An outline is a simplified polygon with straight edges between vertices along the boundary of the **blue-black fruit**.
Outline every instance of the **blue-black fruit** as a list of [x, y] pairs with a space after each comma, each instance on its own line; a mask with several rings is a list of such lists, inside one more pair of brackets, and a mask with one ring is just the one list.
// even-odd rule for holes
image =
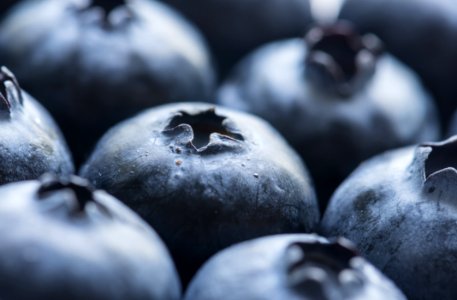
[[452, 0], [404, 0], [400, 1], [394, 0], [345, 0], [339, 18], [351, 21], [363, 32], [369, 32], [378, 35], [384, 42], [388, 50], [414, 69], [420, 75], [428, 89], [432, 92], [437, 102], [443, 124], [447, 125], [452, 113], [457, 107], [457, 92], [453, 78], [457, 78], [457, 44], [453, 41], [457, 40], [457, 3]]
[[215, 56], [216, 61], [223, 76], [244, 56], [262, 44], [282, 38], [292, 37], [302, 34], [304, 29], [312, 23], [309, 0], [192, 0], [161, 0], [175, 7], [199, 27], [207, 39]]
[[457, 299], [457, 287], [454, 282], [457, 275], [457, 215], [456, 211], [457, 191], [457, 136], [443, 142], [427, 143], [414, 147], [409, 147], [385, 153], [362, 164], [338, 189], [332, 198], [322, 222], [322, 232], [328, 236], [344, 236], [355, 242], [361, 253], [400, 287], [410, 299]]
[[104, 1], [72, 0], [31, 0], [19, 5], [5, 19], [0, 25], [0, 61], [14, 71], [25, 89], [40, 99], [55, 117], [68, 139], [77, 163], [84, 159], [100, 136], [111, 126], [144, 108], [173, 101], [188, 101], [207, 98], [213, 93], [214, 75], [208, 52], [200, 35], [192, 26], [165, 4], [147, 0]]
[[248, 241], [231, 247], [218, 253], [205, 264], [192, 281], [186, 293], [185, 300], [220, 300], [261, 299], [265, 300], [284, 299], [297, 300], [301, 299], [346, 300], [359, 299], [382, 300], [386, 299], [397, 300], [407, 299], [395, 285], [364, 259], [357, 254], [349, 241], [342, 239], [332, 242], [324, 238], [314, 235], [278, 235]]
[[3, 66], [0, 70], [0, 184], [23, 180], [36, 179], [44, 173], [51, 172], [62, 175], [67, 175], [73, 173], [74, 169], [71, 156], [59, 129], [47, 111], [31, 96], [21, 89], [14, 75]]
[[311, 176], [314, 180], [322, 209], [336, 187], [360, 162], [384, 150], [439, 138], [439, 126], [435, 109], [431, 99], [414, 73], [390, 55], [384, 52], [380, 41], [373, 35], [359, 35], [349, 23], [341, 23], [316, 27], [310, 30], [304, 40], [298, 38], [276, 42], [260, 48], [241, 62], [233, 74], [219, 90], [218, 103], [258, 115], [270, 122], [295, 147], [309, 167]]
[[98, 188], [106, 190], [120, 199], [143, 217], [162, 237], [174, 257], [182, 277], [186, 281], [206, 259], [218, 251], [237, 242], [269, 234], [313, 231], [319, 220], [319, 213], [314, 192], [302, 161], [275, 130], [259, 118], [243, 113], [202, 103], [160, 105], [114, 127], [104, 136], [83, 168], [80, 175], [87, 178]]
[[115, 299], [160, 300], [180, 300], [180, 283], [172, 261], [164, 245], [155, 232], [135, 214], [113, 197], [102, 191], [95, 191], [90, 188], [87, 181], [76, 177], [56, 178], [47, 174], [39, 181], [29, 181], [10, 184], [0, 188], [0, 233], [2, 240], [0, 247], [0, 299], [95, 300]]

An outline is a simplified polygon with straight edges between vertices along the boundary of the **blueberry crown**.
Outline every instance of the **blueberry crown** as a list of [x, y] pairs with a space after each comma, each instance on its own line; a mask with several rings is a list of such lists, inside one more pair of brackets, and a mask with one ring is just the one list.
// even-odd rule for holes
[[[215, 148], [222, 148], [237, 141], [244, 141], [244, 137], [240, 134], [238, 130], [229, 125], [228, 119], [224, 116], [217, 115], [214, 108], [201, 111], [195, 114], [191, 114], [185, 111], [181, 111], [175, 114], [170, 120], [168, 124], [163, 131], [166, 135], [175, 140], [181, 140], [181, 142], [190, 146], [190, 148], [201, 152]], [[217, 139], [212, 135], [217, 134]]]
[[21, 105], [23, 101], [21, 89], [13, 73], [4, 66], [0, 68], [0, 115], [6, 116], [10, 116], [11, 112], [17, 107]]
[[330, 92], [343, 97], [348, 97], [363, 87], [372, 76], [374, 72], [378, 58], [382, 52], [382, 44], [378, 38], [373, 35], [369, 34], [363, 36], [358, 34], [350, 23], [344, 22], [340, 22], [333, 25], [315, 27], [309, 31], [305, 38], [308, 51], [305, 60], [306, 67], [305, 72], [306, 77], [318, 90]]

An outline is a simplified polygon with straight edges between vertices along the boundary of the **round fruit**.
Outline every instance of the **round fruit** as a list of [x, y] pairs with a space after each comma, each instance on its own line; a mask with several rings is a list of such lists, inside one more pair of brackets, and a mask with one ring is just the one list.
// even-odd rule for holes
[[26, 1], [12, 11], [0, 25], [0, 60], [16, 73], [26, 90], [40, 99], [56, 118], [69, 142], [78, 164], [84, 159], [100, 136], [111, 126], [144, 108], [172, 101], [185, 101], [209, 98], [213, 92], [214, 76], [208, 53], [199, 34], [186, 21], [165, 5], [155, 1], [142, 0], [116, 1], [54, 0]]
[[218, 98], [220, 104], [252, 113], [262, 117], [278, 129], [303, 157], [315, 182], [322, 209], [326, 204], [327, 200], [341, 181], [362, 161], [380, 152], [392, 148], [438, 138], [439, 128], [433, 103], [414, 73], [391, 56], [382, 52], [381, 42], [373, 35], [360, 36], [349, 23], [338, 23], [334, 25], [315, 27], [307, 34], [305, 40], [293, 39], [272, 43], [261, 48], [245, 59], [220, 89]]
[[454, 42], [457, 38], [457, 6], [454, 0], [373, 0], [369, 1], [361, 0], [345, 0], [339, 18], [352, 21], [363, 32], [370, 32], [379, 36], [385, 43], [389, 51], [413, 68], [421, 77], [436, 99], [443, 123], [447, 124], [452, 113], [457, 107], [457, 92], [453, 78], [457, 77], [457, 46]]
[[63, 175], [73, 173], [74, 169], [71, 157], [61, 133], [49, 114], [38, 102], [20, 88], [15, 76], [3, 66], [0, 70], [0, 184], [23, 180], [36, 179], [44, 173], [49, 172]]
[[261, 238], [236, 245], [222, 251], [209, 260], [197, 274], [191, 283], [184, 300], [281, 299], [297, 300], [302, 299], [378, 299], [407, 299], [393, 283], [356, 253], [348, 241], [343, 239], [334, 242], [330, 242], [324, 238], [313, 235], [280, 235]]
[[302, 34], [304, 29], [312, 23], [309, 0], [192, 0], [162, 0], [175, 7], [199, 27], [207, 39], [214, 53], [221, 72], [224, 76], [239, 59], [257, 47], [265, 43], [282, 38], [292, 37]]
[[137, 212], [158, 231], [173, 255], [184, 281], [188, 280], [193, 273], [205, 260], [218, 251], [237, 242], [269, 234], [295, 232], [309, 232], [314, 230], [319, 218], [316, 199], [303, 164], [298, 156], [268, 124], [253, 116], [201, 103], [186, 104], [182, 103], [162, 106], [147, 111], [112, 128], [98, 144], [94, 152], [81, 171], [82, 176], [87, 178], [98, 188], [106, 190], [117, 197]]
[[322, 224], [323, 233], [329, 236], [344, 236], [355, 242], [363, 255], [388, 276], [394, 280], [410, 299], [457, 299], [457, 288], [454, 283], [457, 276], [457, 223], [456, 203], [457, 169], [457, 136], [444, 142], [424, 144], [393, 151], [379, 156], [361, 165], [341, 186], [334, 195], [324, 216]]
[[114, 299], [180, 299], [180, 283], [171, 259], [162, 242], [151, 228], [127, 208], [105, 192], [92, 190], [84, 179], [74, 177], [63, 179], [57, 179], [51, 176], [44, 176], [41, 181], [32, 181], [10, 184], [0, 188], [0, 233], [2, 240], [0, 247], [0, 298], [5, 299], [87, 299], [91, 300]]

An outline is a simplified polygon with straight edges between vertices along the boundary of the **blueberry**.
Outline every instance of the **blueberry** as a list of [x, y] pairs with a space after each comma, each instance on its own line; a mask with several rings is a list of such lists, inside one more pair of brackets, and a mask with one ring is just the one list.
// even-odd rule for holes
[[457, 275], [457, 216], [455, 208], [456, 202], [457, 170], [457, 136], [443, 142], [427, 143], [414, 147], [409, 147], [385, 153], [364, 163], [341, 185], [332, 198], [322, 222], [323, 233], [329, 236], [344, 236], [355, 242], [363, 255], [382, 271], [396, 282], [410, 299], [455, 299], [457, 295], [457, 288], [454, 283]]
[[63, 175], [73, 173], [74, 169], [70, 153], [58, 128], [46, 110], [31, 96], [21, 89], [14, 75], [7, 68], [3, 67], [0, 70], [0, 184], [29, 179], [35, 179], [44, 173], [51, 172]]
[[454, 42], [457, 38], [457, 6], [454, 0], [408, 0], [404, 1], [390, 0], [345, 0], [339, 18], [352, 21], [363, 32], [370, 32], [379, 36], [385, 43], [387, 48], [396, 56], [413, 68], [421, 77], [436, 99], [442, 119], [443, 125], [447, 125], [452, 113], [457, 107], [456, 101], [457, 95], [453, 80], [457, 75], [457, 46]]
[[196, 269], [208, 258], [219, 250], [234, 243], [260, 236], [278, 233], [309, 232], [315, 229], [319, 216], [315, 195], [302, 161], [275, 130], [262, 120], [250, 115], [202, 103], [185, 104], [181, 103], [162, 106], [147, 111], [114, 127], [101, 140], [80, 173], [87, 178], [98, 188], [106, 190], [120, 199], [138, 213], [155, 229], [164, 240], [174, 257], [183, 280], [187, 281]]
[[342, 239], [332, 242], [319, 236], [302, 234], [300, 235], [280, 235], [261, 238], [239, 244], [222, 251], [214, 256], [205, 264], [192, 281], [186, 293], [185, 300], [285, 299], [295, 300], [302, 299], [347, 299], [406, 299], [390, 280], [383, 275], [362, 257], [358, 256], [349, 241]]
[[431, 99], [414, 73], [383, 50], [381, 42], [373, 35], [359, 35], [349, 23], [341, 23], [316, 27], [310, 30], [304, 40], [298, 38], [280, 41], [263, 46], [242, 61], [232, 75], [219, 90], [219, 104], [249, 112], [261, 116], [279, 130], [301, 155], [309, 167], [311, 175], [315, 180], [317, 192], [323, 209], [329, 197], [341, 181], [362, 161], [385, 150], [426, 140], [438, 139], [439, 128], [435, 109]]
[[113, 197], [102, 191], [95, 191], [89, 186], [87, 181], [76, 177], [58, 178], [47, 174], [39, 181], [28, 181], [6, 185], [0, 188], [0, 231], [2, 238], [0, 249], [0, 298], [5, 299], [87, 299], [91, 300], [112, 299], [180, 299], [180, 284], [172, 261], [163, 244], [155, 232], [135, 214]]
[[68, 138], [78, 164], [84, 159], [97, 140], [108, 128], [142, 109], [162, 103], [177, 101], [187, 101], [207, 98], [213, 93], [214, 75], [208, 52], [199, 33], [170, 8], [156, 1], [141, 0], [119, 1], [49, 0], [25, 2], [12, 11], [0, 25], [0, 60], [15, 72], [27, 91], [38, 97], [56, 118]]
[[310, 25], [312, 21], [310, 10], [310, 4], [308, 0], [223, 0], [162, 0], [175, 7], [199, 27], [207, 39], [215, 55], [221, 73], [225, 75], [239, 59], [262, 44], [279, 39], [300, 35], [306, 27]]

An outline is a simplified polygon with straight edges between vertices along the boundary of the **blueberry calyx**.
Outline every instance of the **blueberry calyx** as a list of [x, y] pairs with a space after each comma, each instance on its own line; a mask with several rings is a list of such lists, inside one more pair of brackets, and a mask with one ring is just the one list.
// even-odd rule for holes
[[164, 130], [163, 133], [174, 140], [179, 144], [183, 144], [198, 152], [210, 152], [222, 150], [227, 146], [233, 145], [234, 141], [235, 142], [244, 140], [243, 136], [230, 123], [226, 117], [217, 115], [214, 108], [192, 114], [182, 111], [173, 116]]
[[108, 31], [113, 30], [124, 27], [129, 24], [134, 20], [134, 14], [129, 5], [126, 5], [125, 1], [102, 1], [92, 0], [92, 2], [88, 3], [84, 6], [80, 7], [77, 7], [77, 11], [79, 12], [85, 23], [92, 24], [97, 24], [102, 28]]
[[331, 93], [341, 97], [349, 97], [362, 88], [374, 73], [377, 61], [382, 52], [383, 47], [381, 42], [376, 36], [369, 34], [362, 36], [357, 33], [349, 22], [339, 22], [333, 25], [325, 25], [312, 28], [305, 37], [308, 51], [305, 60], [305, 77], [318, 91]]
[[434, 175], [447, 169], [451, 169], [457, 172], [457, 136], [455, 136], [443, 142], [436, 143], [432, 143], [422, 144], [421, 147], [431, 147], [430, 151], [425, 161], [425, 166], [424, 170], [426, 179]]
[[103, 0], [105, 1], [96, 0], [92, 0], [91, 2], [91, 6], [95, 7], [100, 7], [102, 8], [108, 13], [112, 11], [118, 7], [124, 5], [125, 3], [125, 1], [121, 0], [113, 0], [109, 1]]
[[336, 285], [344, 285], [351, 281], [352, 285], [357, 284], [363, 284], [363, 280], [358, 273], [358, 270], [353, 267], [353, 261], [358, 255], [352, 244], [347, 240], [340, 238], [333, 242], [329, 243], [323, 243], [319, 242], [309, 243], [301, 242], [293, 243], [286, 249], [285, 256], [288, 285], [299, 293], [302, 289], [304, 294], [311, 294], [318, 299], [326, 299], [328, 290], [330, 290]]
[[37, 192], [38, 200], [44, 200], [62, 191], [70, 191], [72, 194], [72, 202], [77, 205], [73, 205], [73, 213], [81, 213], [85, 211], [87, 204], [92, 202], [98, 204], [94, 199], [94, 189], [87, 180], [76, 176], [66, 176], [58, 177], [49, 174], [45, 174], [40, 178], [41, 184]]
[[12, 111], [22, 104], [23, 101], [22, 96], [22, 92], [20, 87], [13, 73], [4, 66], [0, 68], [0, 115], [3, 116], [10, 117]]
[[455, 201], [455, 195], [457, 195], [457, 156], [455, 155], [457, 152], [457, 136], [454, 136], [442, 142], [427, 143], [421, 144], [416, 151], [416, 158], [412, 165], [419, 164], [419, 171], [421, 175], [422, 190], [428, 199], [433, 199], [438, 202], [436, 203], [445, 202], [453, 204]]

